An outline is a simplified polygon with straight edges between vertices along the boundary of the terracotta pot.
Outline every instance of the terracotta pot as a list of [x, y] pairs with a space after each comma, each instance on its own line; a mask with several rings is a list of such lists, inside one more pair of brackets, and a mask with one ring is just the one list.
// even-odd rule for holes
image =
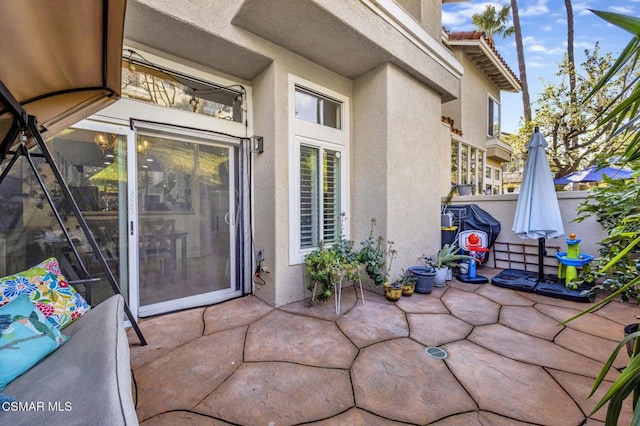
[[400, 299], [402, 296], [402, 288], [401, 286], [397, 287], [393, 287], [391, 283], [389, 282], [385, 282], [384, 285], [385, 296], [388, 300], [392, 301], [396, 301]]

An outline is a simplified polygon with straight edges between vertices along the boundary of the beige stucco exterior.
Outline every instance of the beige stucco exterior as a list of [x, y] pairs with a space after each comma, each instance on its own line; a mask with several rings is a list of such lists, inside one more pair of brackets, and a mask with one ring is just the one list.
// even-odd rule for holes
[[[257, 266], [252, 255], [259, 250], [264, 253], [262, 284], [246, 283], [248, 290], [272, 305], [280, 306], [309, 297], [303, 263], [291, 253], [298, 225], [292, 216], [296, 201], [292, 197], [292, 174], [299, 162], [291, 147], [297, 144], [294, 130], [296, 121], [292, 108], [292, 81], [303, 80], [346, 101], [343, 130], [346, 134], [348, 212], [346, 234], [357, 245], [368, 235], [371, 217], [377, 220], [375, 233], [394, 241], [398, 253], [391, 272], [392, 279], [424, 255], [433, 255], [440, 246], [440, 201], [450, 188], [451, 129], [440, 120], [444, 114], [463, 124], [464, 141], [482, 148], [486, 139], [486, 113], [487, 93], [499, 100], [500, 90], [461, 52], [451, 51], [442, 43], [441, 2], [428, 0], [246, 0], [202, 0], [186, 3], [163, 0], [133, 0], [128, 3], [124, 44], [166, 66], [208, 80], [222, 79], [227, 85], [242, 85], [247, 95], [246, 123], [224, 123], [224, 130], [238, 137], [263, 136], [265, 152], [251, 154], [251, 245], [246, 273], [250, 277]], [[181, 122], [184, 112], [169, 120]], [[120, 114], [135, 116], [135, 111]], [[221, 124], [212, 122], [212, 130]]]
[[253, 237], [256, 250], [263, 250], [268, 274], [262, 274], [266, 284], [254, 287], [255, 294], [276, 307], [306, 298], [303, 266], [290, 259], [290, 234], [295, 227], [290, 220], [289, 176], [292, 115], [289, 104], [289, 80], [292, 76], [306, 80], [349, 99], [350, 203], [349, 234], [357, 243], [368, 235], [370, 218], [377, 217], [377, 232], [396, 242], [398, 257], [394, 262], [394, 276], [402, 268], [414, 264], [418, 256], [434, 252], [439, 245], [439, 201], [448, 188], [449, 132], [440, 121], [442, 101], [458, 96], [462, 67], [440, 41], [440, 2], [418, 1], [403, 2], [322, 0], [298, 1], [223, 1], [180, 4], [167, 0], [130, 1], [125, 32], [126, 43], [156, 54], [179, 59], [213, 74], [240, 81], [251, 88], [249, 133], [264, 136], [265, 152], [253, 157]]

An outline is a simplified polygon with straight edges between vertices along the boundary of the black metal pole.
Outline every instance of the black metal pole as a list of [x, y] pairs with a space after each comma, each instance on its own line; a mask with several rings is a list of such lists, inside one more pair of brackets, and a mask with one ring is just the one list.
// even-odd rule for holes
[[538, 255], [539, 259], [538, 272], [538, 282], [542, 282], [545, 281], [544, 276], [544, 258], [546, 250], [545, 247], [545, 239], [546, 238], [542, 237], [538, 239]]
[[[73, 212], [89, 243], [110, 284], [115, 293], [122, 294], [119, 286], [99, 247], [84, 218], [62, 175], [58, 169], [37, 127], [35, 116], [29, 116], [28, 125], [30, 131], [52, 171], [66, 199], [69, 203]], [[138, 337], [142, 346], [145, 346], [147, 343], [138, 325], [129, 308], [128, 304], [125, 299], [124, 306], [125, 312], [130, 321], [132, 326]]]

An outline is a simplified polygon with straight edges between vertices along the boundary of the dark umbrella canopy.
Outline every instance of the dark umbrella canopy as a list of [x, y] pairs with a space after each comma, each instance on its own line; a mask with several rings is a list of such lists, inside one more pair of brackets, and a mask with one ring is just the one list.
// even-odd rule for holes
[[632, 171], [627, 169], [610, 166], [604, 167], [599, 169], [594, 165], [583, 170], [577, 171], [556, 179], [554, 181], [555, 184], [562, 185], [581, 182], [598, 182], [603, 181], [603, 175], [605, 175], [611, 179], [628, 179], [632, 177]]

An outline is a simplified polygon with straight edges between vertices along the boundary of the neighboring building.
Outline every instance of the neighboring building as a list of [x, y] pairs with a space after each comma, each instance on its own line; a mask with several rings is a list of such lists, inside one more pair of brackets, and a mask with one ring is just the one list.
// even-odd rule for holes
[[[305, 291], [303, 259], [322, 240], [329, 243], [344, 235], [358, 244], [369, 234], [370, 218], [377, 218], [376, 232], [394, 241], [398, 252], [393, 274], [415, 263], [418, 256], [435, 253], [440, 245], [440, 202], [449, 190], [453, 140], [458, 180], [494, 190], [502, 177], [495, 173], [510, 151], [498, 139], [500, 90], [519, 90], [518, 83], [487, 39], [442, 38], [440, 0], [229, 0], [178, 2], [167, 0], [132, 0], [127, 2], [121, 99], [49, 140], [53, 153], [107, 259], [127, 295], [134, 315], [143, 316], [217, 302], [252, 292], [275, 307], [310, 297]], [[29, 256], [21, 258], [27, 267], [56, 245], [50, 229], [51, 215], [35, 213], [21, 238]], [[92, 268], [93, 256], [79, 238], [81, 253]], [[442, 115], [453, 118], [457, 131], [442, 124]], [[72, 232], [78, 227], [71, 219], [67, 224]], [[259, 265], [264, 268], [258, 277], [253, 275]]]
[[500, 97], [501, 91], [517, 92], [521, 89], [520, 82], [497, 51], [492, 39], [477, 31], [455, 32], [445, 35], [445, 41], [464, 68], [465, 72], [461, 80], [460, 95], [458, 99], [443, 104], [443, 116], [449, 118], [448, 123], [452, 124], [451, 140], [452, 148], [452, 172], [451, 179], [454, 184], [471, 185], [474, 194], [499, 194], [503, 192], [502, 164], [511, 161], [512, 148], [500, 139], [501, 129], [501, 108]]

